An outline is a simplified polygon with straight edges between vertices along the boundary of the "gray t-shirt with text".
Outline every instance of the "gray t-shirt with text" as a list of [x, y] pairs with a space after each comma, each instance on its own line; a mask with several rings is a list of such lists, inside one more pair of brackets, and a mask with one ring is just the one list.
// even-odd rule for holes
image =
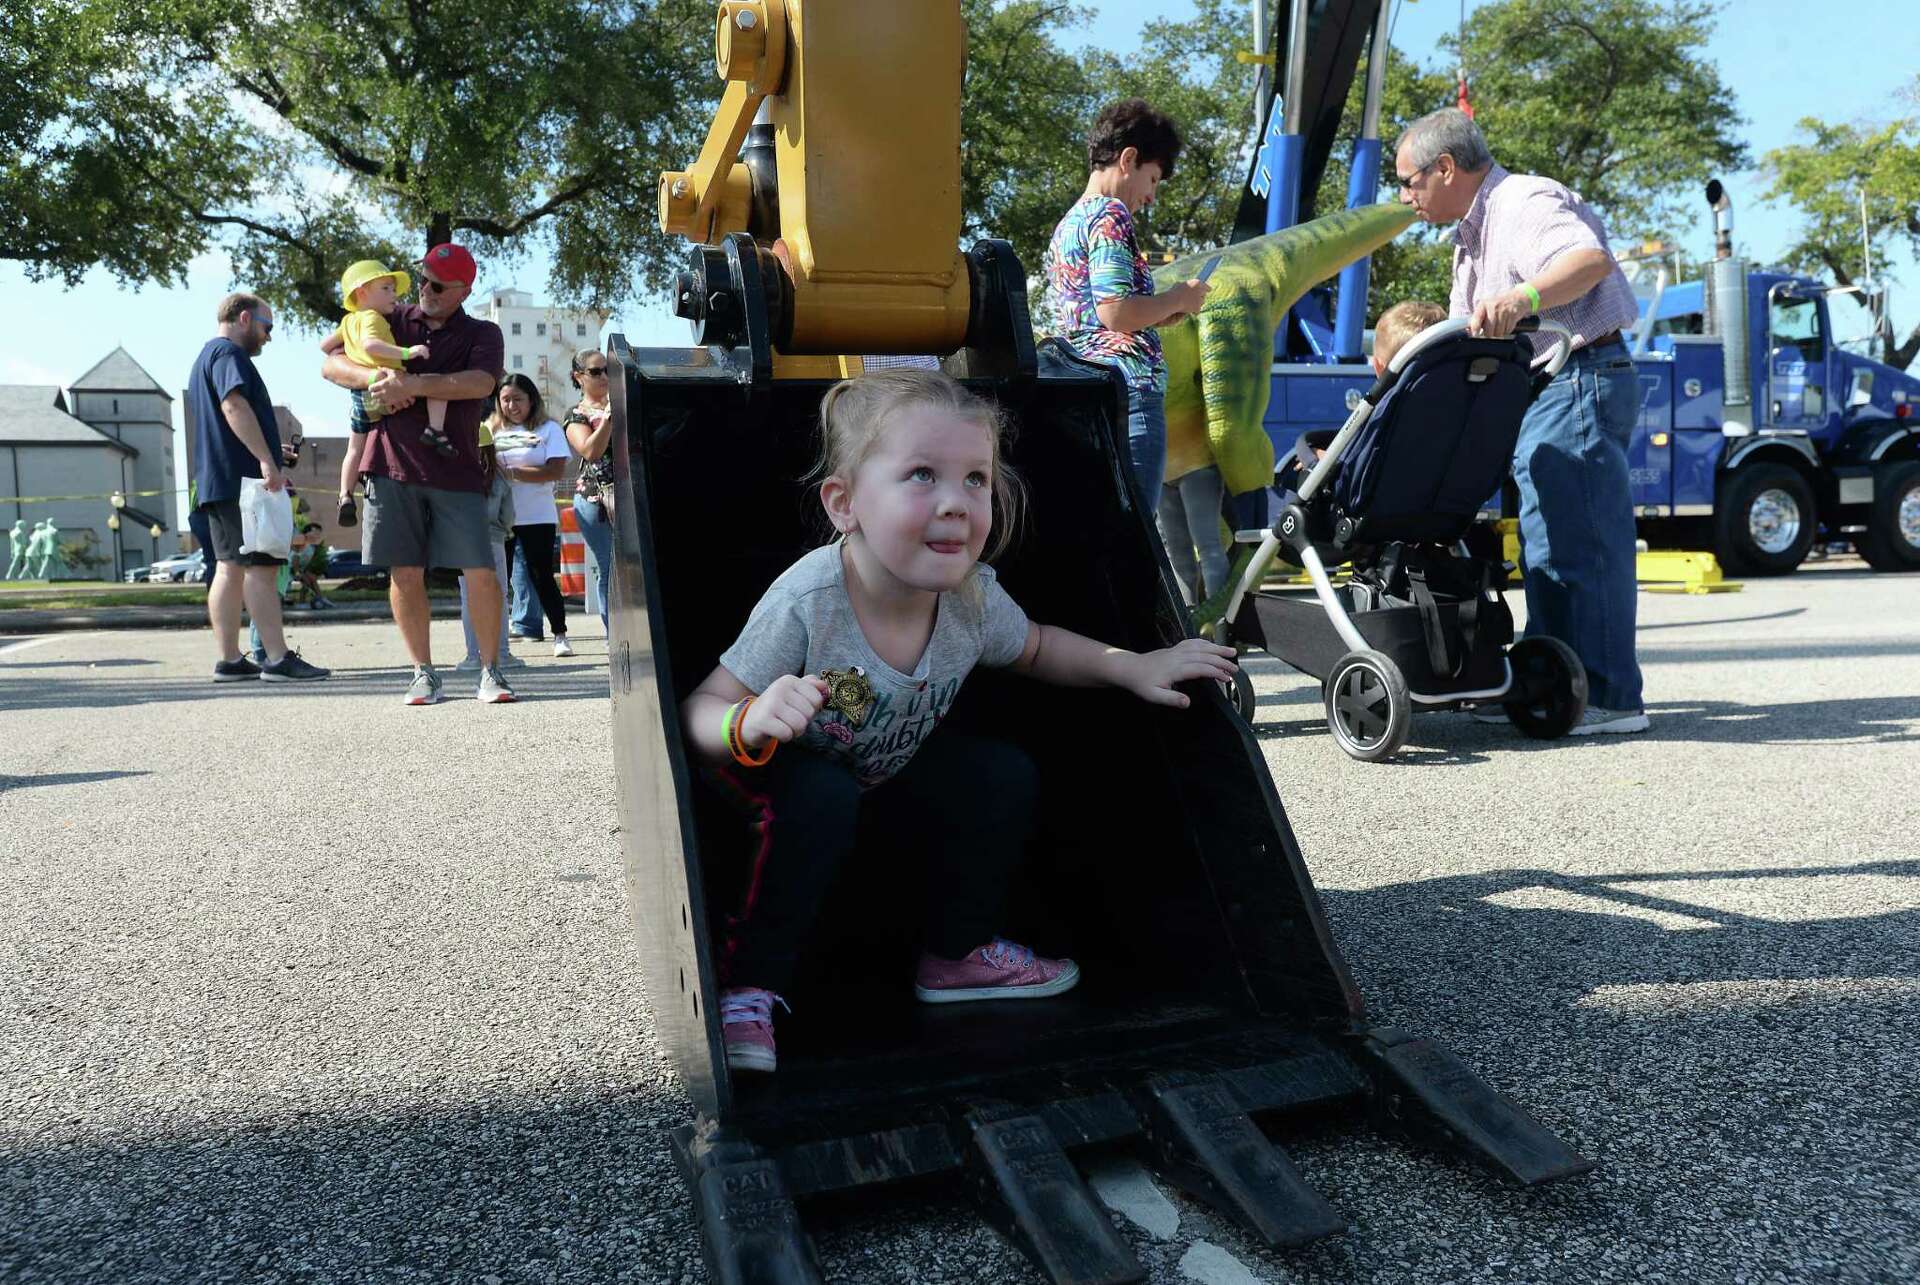
[[962, 682], [975, 665], [1006, 666], [1020, 658], [1030, 629], [1027, 616], [998, 583], [994, 571], [982, 563], [962, 589], [940, 594], [933, 633], [914, 673], [905, 675], [879, 658], [863, 635], [847, 593], [840, 543], [834, 543], [807, 554], [780, 576], [760, 599], [737, 641], [720, 658], [720, 663], [752, 692], [762, 692], [781, 675], [856, 675], [854, 680], [836, 684], [836, 692], [871, 690], [871, 702], [863, 707], [857, 699], [835, 698], [817, 715], [799, 744], [846, 764], [864, 788], [877, 785], [901, 770], [950, 709]]

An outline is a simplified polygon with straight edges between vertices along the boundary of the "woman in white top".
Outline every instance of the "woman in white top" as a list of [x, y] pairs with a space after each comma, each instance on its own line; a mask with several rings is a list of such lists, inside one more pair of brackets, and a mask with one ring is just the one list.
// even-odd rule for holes
[[498, 390], [494, 434], [498, 467], [512, 484], [515, 519], [506, 555], [513, 569], [513, 625], [520, 636], [540, 640], [540, 614], [543, 609], [554, 640], [554, 655], [564, 657], [574, 654], [568, 641], [565, 602], [555, 578], [555, 542], [558, 518], [553, 484], [563, 477], [570, 451], [560, 424], [545, 416], [539, 391], [527, 375], [510, 374]]

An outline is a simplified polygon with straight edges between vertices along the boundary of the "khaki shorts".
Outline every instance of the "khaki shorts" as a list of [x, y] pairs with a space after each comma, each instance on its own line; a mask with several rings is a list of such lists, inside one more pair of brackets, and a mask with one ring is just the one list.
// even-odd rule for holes
[[494, 565], [487, 495], [398, 482], [386, 477], [369, 475], [365, 479], [366, 505], [363, 532], [363, 561], [372, 567], [433, 567], [457, 569], [491, 569]]

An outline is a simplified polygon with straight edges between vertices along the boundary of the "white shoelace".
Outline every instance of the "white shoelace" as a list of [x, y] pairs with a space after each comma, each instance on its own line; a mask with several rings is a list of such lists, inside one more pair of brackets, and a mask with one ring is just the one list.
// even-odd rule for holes
[[753, 1022], [770, 1023], [772, 1019], [772, 1007], [776, 1003], [791, 1013], [790, 1007], [782, 997], [764, 989], [751, 988], [723, 994], [722, 1009], [723, 1024], [749, 1023]]
[[1032, 949], [1022, 946], [997, 936], [983, 953], [983, 957], [990, 963], [997, 967], [1026, 967], [1031, 965], [1035, 957]]

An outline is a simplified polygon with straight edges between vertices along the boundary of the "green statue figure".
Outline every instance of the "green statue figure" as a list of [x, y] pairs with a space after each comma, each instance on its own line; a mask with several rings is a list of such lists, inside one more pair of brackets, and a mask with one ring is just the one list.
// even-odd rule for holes
[[27, 541], [21, 562], [20, 573], [22, 578], [31, 578], [34, 565], [41, 560], [45, 547], [45, 533], [48, 520], [42, 519], [36, 523]]
[[10, 554], [4, 579], [11, 580], [19, 578], [20, 573], [24, 571], [27, 560], [27, 548], [29, 541], [24, 520], [17, 518], [9, 534]]
[[64, 565], [60, 557], [57, 543], [59, 530], [51, 519], [47, 519], [40, 536], [39, 562], [31, 578], [49, 580], [57, 574], [64, 572]]

